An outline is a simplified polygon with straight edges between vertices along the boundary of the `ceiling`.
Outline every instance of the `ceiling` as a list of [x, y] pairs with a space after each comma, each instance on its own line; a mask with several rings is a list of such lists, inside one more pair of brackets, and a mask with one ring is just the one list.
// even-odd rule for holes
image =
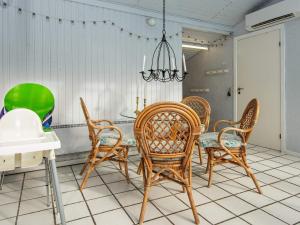
[[[263, 4], [270, 0], [166, 0], [166, 13], [170, 15], [177, 16], [194, 19], [208, 22], [216, 24], [224, 25], [233, 26], [240, 22], [248, 12], [262, 4]], [[104, 1], [124, 5], [136, 8], [160, 12], [162, 11], [162, 0], [101, 0]]]

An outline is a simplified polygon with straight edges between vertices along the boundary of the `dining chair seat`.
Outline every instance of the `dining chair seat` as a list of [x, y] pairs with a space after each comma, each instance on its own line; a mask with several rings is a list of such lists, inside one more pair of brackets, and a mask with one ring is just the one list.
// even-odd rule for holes
[[[221, 147], [218, 141], [218, 138], [219, 132], [209, 132], [201, 135], [200, 139], [200, 143], [203, 148], [214, 148]], [[242, 146], [242, 141], [241, 137], [235, 134], [224, 133], [222, 136], [222, 140], [225, 147], [230, 148], [238, 148]]]
[[[114, 134], [116, 133], [109, 132], [101, 135], [101, 137], [100, 137], [97, 145], [98, 147], [102, 145], [107, 146], [114, 146], [117, 142], [119, 138], [119, 135]], [[136, 146], [136, 141], [134, 137], [126, 137], [126, 136], [122, 138], [122, 145], [131, 146]]]

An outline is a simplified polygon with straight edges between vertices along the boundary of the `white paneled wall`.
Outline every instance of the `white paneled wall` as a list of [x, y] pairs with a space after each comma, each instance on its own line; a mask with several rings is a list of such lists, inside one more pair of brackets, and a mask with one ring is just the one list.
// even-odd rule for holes
[[[59, 22], [56, 18], [65, 18], [77, 20], [110, 20], [130, 31], [151, 37], [161, 37], [161, 26], [160, 21], [155, 28], [148, 26], [145, 22], [145, 17], [93, 6], [85, 5], [62, 0], [8, 0], [9, 5], [5, 8], [0, 7], [0, 97], [1, 101], [8, 90], [14, 85], [24, 82], [37, 82], [45, 85], [51, 89], [55, 96], [56, 102], [53, 125], [83, 123], [83, 118], [79, 103], [80, 95], [84, 98], [94, 118], [106, 118], [114, 120], [121, 120], [120, 112], [126, 110], [134, 110], [137, 83], [140, 87], [138, 95], [143, 97], [143, 82], [139, 73], [142, 67], [142, 55], [147, 54], [147, 63], [146, 70], [150, 65], [150, 59], [157, 42], [150, 40], [140, 39], [125, 32], [121, 32], [119, 28], [108, 24], [100, 23], [95, 24], [89, 23], [84, 24], [76, 23], [72, 24], [66, 21]], [[165, 100], [181, 101], [182, 93], [181, 83], [175, 82], [167, 83], [151, 82], [146, 84], [148, 88], [148, 103]], [[179, 37], [174, 37], [169, 41], [177, 54], [178, 68], [181, 68], [181, 25], [169, 22], [167, 26], [167, 32], [171, 34], [179, 32]], [[50, 20], [24, 12], [20, 13], [12, 5], [42, 14], [50, 16]]]

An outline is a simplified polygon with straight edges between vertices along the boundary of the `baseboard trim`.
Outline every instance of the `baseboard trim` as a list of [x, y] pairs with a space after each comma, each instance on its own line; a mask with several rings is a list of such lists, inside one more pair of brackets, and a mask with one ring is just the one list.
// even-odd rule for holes
[[282, 150], [282, 153], [288, 154], [293, 156], [300, 157], [300, 152], [297, 152], [289, 150], [285, 149], [287, 150]]

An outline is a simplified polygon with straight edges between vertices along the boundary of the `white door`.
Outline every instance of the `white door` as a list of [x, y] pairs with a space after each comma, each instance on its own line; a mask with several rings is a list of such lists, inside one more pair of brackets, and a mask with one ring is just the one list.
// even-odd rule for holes
[[236, 77], [237, 91], [236, 96], [237, 118], [240, 118], [248, 102], [253, 98], [257, 98], [260, 103], [260, 113], [258, 122], [253, 132], [249, 143], [250, 143], [264, 147], [280, 150], [281, 137], [280, 133], [281, 129], [281, 87], [280, 83], [281, 79], [281, 58], [280, 35], [280, 30], [274, 30], [267, 32], [254, 35], [241, 37], [236, 39], [236, 73], [237, 71]]

